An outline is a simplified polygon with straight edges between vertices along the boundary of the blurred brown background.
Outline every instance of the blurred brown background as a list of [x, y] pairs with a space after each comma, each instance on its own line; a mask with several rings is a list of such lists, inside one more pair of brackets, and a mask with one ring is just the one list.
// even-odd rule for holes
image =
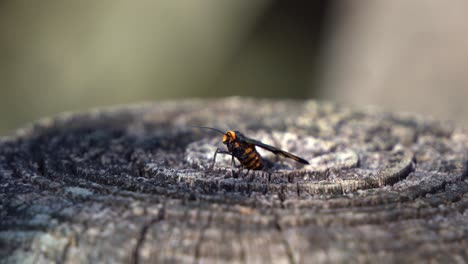
[[119, 1], [107, 0], [64, 1], [46, 0], [42, 1], [0, 1], [0, 134], [9, 134], [14, 129], [38, 118], [65, 111], [78, 111], [97, 106], [190, 97], [213, 97], [237, 95], [276, 98], [315, 98], [343, 102], [349, 105], [377, 105], [392, 111], [408, 111], [468, 123], [468, 108], [464, 102], [468, 95], [468, 20], [463, 12], [468, 9], [468, 2], [454, 1], [449, 5], [433, 0], [375, 2], [371, 1], [311, 1], [295, 2], [258, 0], [226, 1], [211, 0], [195, 1]]

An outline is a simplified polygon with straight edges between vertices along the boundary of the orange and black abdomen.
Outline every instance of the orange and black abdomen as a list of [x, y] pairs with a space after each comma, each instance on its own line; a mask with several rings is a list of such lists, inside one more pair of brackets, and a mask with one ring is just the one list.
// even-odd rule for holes
[[237, 142], [235, 142], [232, 147], [231, 151], [235, 157], [239, 160], [243, 167], [248, 169], [251, 170], [259, 170], [263, 168], [263, 160], [259, 153], [256, 150], [254, 145], [252, 144], [240, 144]]
[[244, 155], [240, 158], [239, 159], [240, 161], [245, 168], [253, 170], [259, 170], [263, 168], [263, 162], [262, 158], [258, 152], [256, 151], [255, 147], [250, 147], [246, 149], [245, 148]]

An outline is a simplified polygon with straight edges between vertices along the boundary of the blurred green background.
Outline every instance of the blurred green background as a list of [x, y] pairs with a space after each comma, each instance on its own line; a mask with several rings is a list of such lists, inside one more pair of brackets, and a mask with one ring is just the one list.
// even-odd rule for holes
[[328, 4], [323, 1], [298, 3], [290, 5], [282, 1], [221, 1], [215, 0], [193, 1], [118, 1], [112, 0], [90, 1], [48, 1], [2, 1], [0, 15], [0, 110], [1, 114], [0, 133], [7, 133], [12, 129], [37, 118], [64, 111], [84, 110], [90, 107], [174, 98], [229, 96], [233, 95], [267, 97], [305, 98], [312, 95], [322, 24]]
[[468, 2], [456, 0], [449, 5], [433, 0], [401, 0], [378, 2], [369, 0], [349, 1], [305, 1], [291, 2], [276, 0], [211, 0], [189, 1], [154, 0], [87, 0], [75, 1], [41, 0], [0, 1], [0, 135], [11, 134], [14, 129], [39, 118], [65, 111], [81, 111], [91, 107], [180, 98], [200, 97], [245, 96], [276, 98], [314, 98], [330, 100], [358, 106], [372, 104], [393, 111], [410, 111], [468, 123], [468, 107], [464, 100], [468, 97], [468, 21], [464, 11], [468, 9]]

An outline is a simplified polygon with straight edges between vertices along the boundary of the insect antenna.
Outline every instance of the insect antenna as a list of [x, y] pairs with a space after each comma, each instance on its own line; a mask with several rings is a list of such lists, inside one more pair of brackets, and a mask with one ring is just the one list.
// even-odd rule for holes
[[213, 130], [220, 133], [224, 135], [226, 133], [216, 128], [201, 126], [190, 126], [193, 127], [205, 129], [208, 129]]

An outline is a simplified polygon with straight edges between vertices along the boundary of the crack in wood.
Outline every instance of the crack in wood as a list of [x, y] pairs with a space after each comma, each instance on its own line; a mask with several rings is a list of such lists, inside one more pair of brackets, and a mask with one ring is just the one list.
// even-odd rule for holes
[[140, 231], [137, 242], [134, 248], [132, 253], [132, 257], [130, 262], [133, 264], [139, 264], [140, 262], [140, 251], [145, 241], [146, 235], [150, 227], [155, 224], [165, 219], [165, 213], [166, 215], [165, 208], [165, 204], [163, 204], [161, 209], [159, 210], [158, 215], [149, 221], [148, 223], [144, 224]]
[[208, 228], [211, 224], [213, 215], [213, 213], [210, 213], [207, 222], [201, 228], [199, 237], [195, 245], [194, 256], [194, 262], [192, 263], [198, 263], [200, 262], [201, 254], [201, 248], [202, 244], [204, 241], [205, 237], [205, 233]]
[[236, 229], [237, 233], [237, 237], [240, 248], [240, 262], [242, 263], [246, 263], [246, 258], [247, 254], [245, 248], [245, 246], [242, 240], [242, 222], [240, 217], [239, 220], [237, 222]]
[[283, 231], [283, 229], [279, 221], [279, 217], [277, 214], [275, 217], [274, 224], [277, 231], [280, 237], [281, 243], [283, 245], [288, 261], [290, 264], [294, 264], [297, 263], [297, 262], [294, 257], [293, 251], [291, 246], [287, 239], [285, 237]]
[[67, 262], [68, 255], [70, 248], [70, 247], [72, 243], [72, 238], [69, 237], [67, 242], [62, 252], [62, 254], [59, 261], [57, 262], [62, 264]]

